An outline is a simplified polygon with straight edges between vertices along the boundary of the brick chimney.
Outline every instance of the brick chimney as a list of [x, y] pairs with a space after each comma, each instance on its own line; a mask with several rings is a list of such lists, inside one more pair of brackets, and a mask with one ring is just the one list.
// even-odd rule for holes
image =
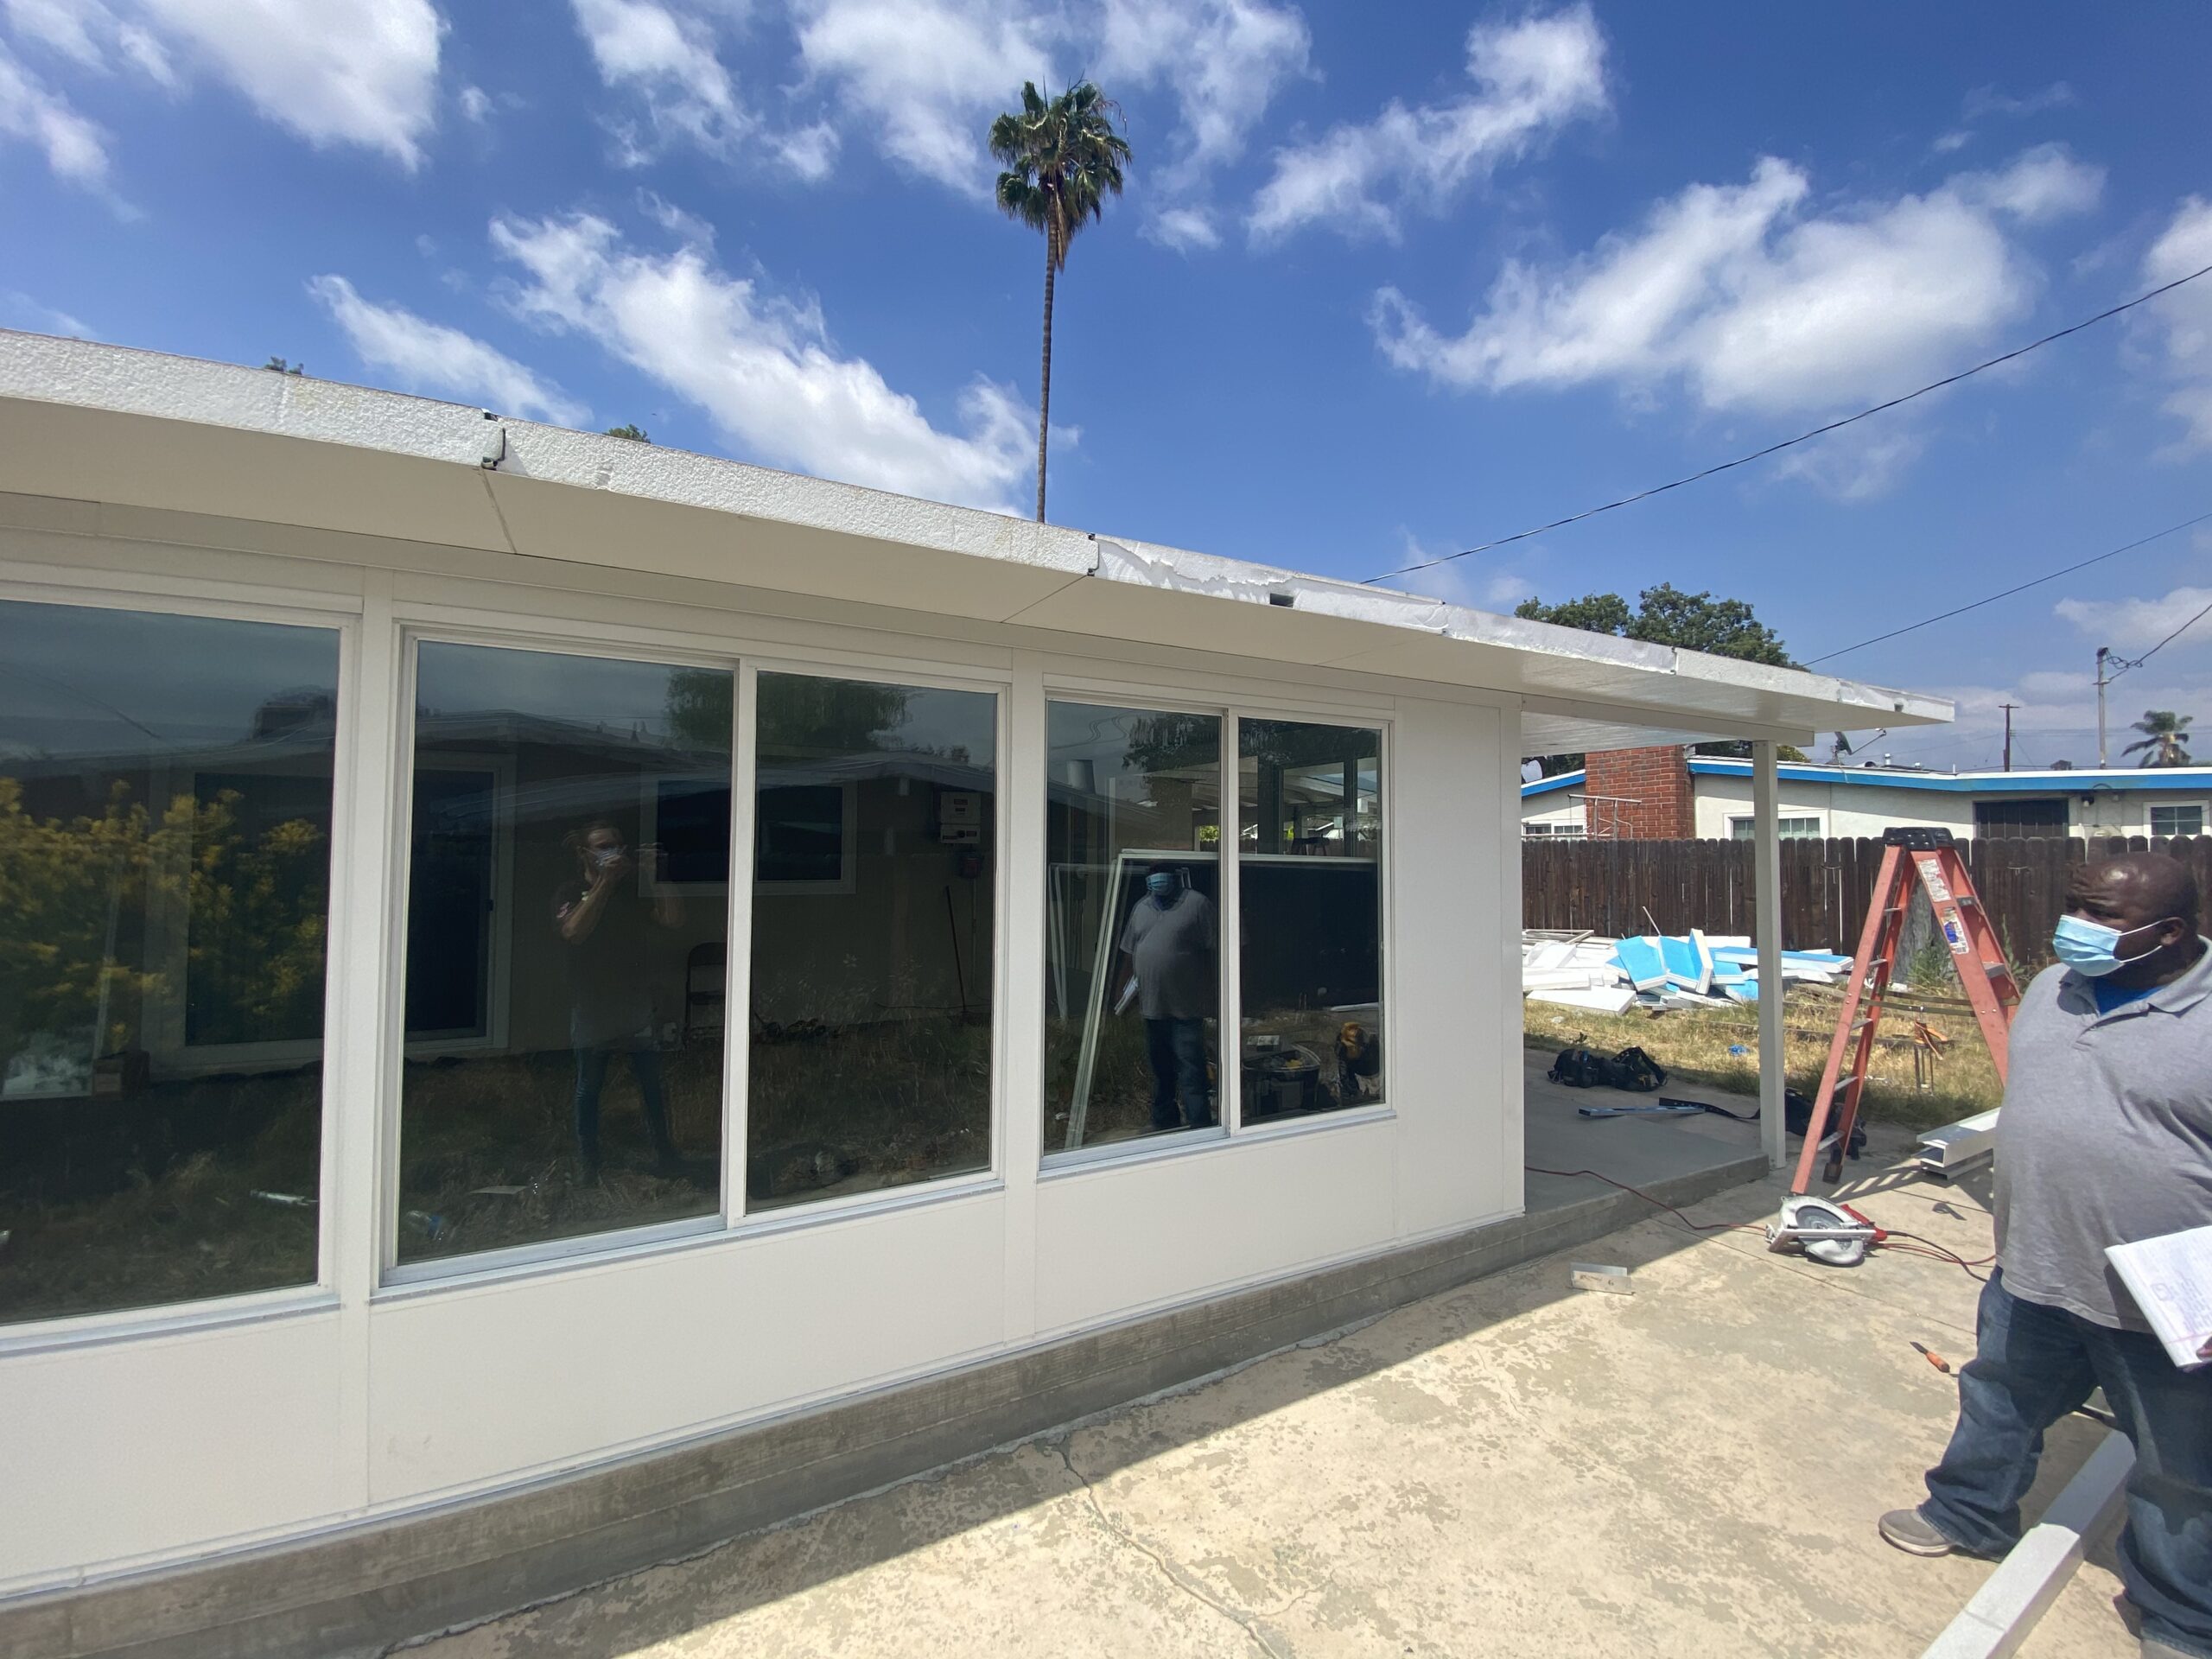
[[1691, 781], [1685, 747], [1678, 745], [1587, 753], [1585, 785], [1586, 834], [1590, 838], [1689, 839], [1695, 834]]

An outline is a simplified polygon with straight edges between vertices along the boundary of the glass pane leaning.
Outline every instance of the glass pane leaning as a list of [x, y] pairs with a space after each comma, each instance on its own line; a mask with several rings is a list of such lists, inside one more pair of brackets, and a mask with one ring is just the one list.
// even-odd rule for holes
[[409, 870], [397, 1257], [404, 1262], [518, 1246], [716, 1213], [719, 1210], [734, 676], [729, 671], [481, 645], [426, 642], [418, 646]]
[[1052, 701], [1047, 711], [1045, 1148], [1048, 1153], [1217, 1123], [1219, 1111], [1218, 861], [1221, 803], [1221, 717]]
[[1379, 1102], [1385, 1097], [1382, 1042], [1381, 859], [1384, 840], [1380, 733], [1373, 729], [1247, 718], [1239, 723], [1241, 1119], [1246, 1124]]
[[324, 990], [339, 646], [333, 629], [0, 600], [0, 1322], [128, 1309], [311, 1283], [316, 1276]]
[[763, 1211], [985, 1168], [990, 1165], [996, 863], [995, 696], [988, 694], [762, 671], [758, 677], [756, 812], [747, 1115], [747, 1209]]

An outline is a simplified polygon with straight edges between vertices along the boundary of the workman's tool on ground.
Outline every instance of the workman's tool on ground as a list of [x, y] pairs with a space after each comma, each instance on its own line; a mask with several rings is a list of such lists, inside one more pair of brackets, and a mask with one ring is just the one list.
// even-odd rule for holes
[[1876, 1224], [1841, 1201], [1792, 1195], [1783, 1200], [1779, 1219], [1765, 1230], [1769, 1249], [1778, 1253], [1796, 1245], [1810, 1258], [1835, 1266], [1856, 1266], [1864, 1261], [1870, 1249], [1887, 1236]]
[[[2006, 1076], [2009, 1024], [2021, 994], [1950, 831], [1940, 829], [1891, 828], [1884, 834], [1885, 850], [1790, 1192], [1799, 1197], [1808, 1192], [1816, 1153], [1823, 1145], [1832, 1109], [1839, 1119], [1821, 1178], [1831, 1184], [1840, 1179], [1844, 1149], [1856, 1125], [1883, 1006], [1896, 973], [1916, 881], [1929, 893], [1938, 930], [1989, 1049], [2001, 1085]], [[1788, 1225], [1789, 1205], [1785, 1201], [1782, 1226]]]

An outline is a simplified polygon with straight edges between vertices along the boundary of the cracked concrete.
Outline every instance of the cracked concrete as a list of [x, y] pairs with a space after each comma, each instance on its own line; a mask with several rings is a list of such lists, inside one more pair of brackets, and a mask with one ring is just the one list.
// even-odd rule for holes
[[[1257, 1656], [1559, 1654], [1743, 1656], [1743, 1659], [1917, 1655], [1989, 1571], [1983, 1563], [1910, 1559], [1880, 1544], [1872, 1525], [1880, 1510], [1910, 1501], [1951, 1426], [1955, 1389], [1909, 1345], [1968, 1357], [1975, 1286], [1952, 1264], [1890, 1253], [1849, 1271], [1770, 1255], [1752, 1233], [1694, 1233], [1657, 1216], [1573, 1255], [1632, 1268], [1631, 1297], [1572, 1293], [1563, 1255], [1527, 1265], [1192, 1387], [731, 1543], [411, 1649], [424, 1659], [735, 1659], [735, 1656]], [[1974, 1191], [1933, 1187], [1871, 1160], [1856, 1184], [1868, 1212], [1972, 1256], [1987, 1254], [1989, 1222]], [[2053, 1606], [2024, 1651], [2034, 1659], [2096, 1659], [2134, 1651], [2117, 1614], [2107, 1541]], [[2075, 1419], [2056, 1427], [2030, 1517], [2076, 1467], [2101, 1431]], [[1696, 1220], [1754, 1224], [1772, 1212], [1775, 1186], [1750, 1185], [1694, 1207]]]

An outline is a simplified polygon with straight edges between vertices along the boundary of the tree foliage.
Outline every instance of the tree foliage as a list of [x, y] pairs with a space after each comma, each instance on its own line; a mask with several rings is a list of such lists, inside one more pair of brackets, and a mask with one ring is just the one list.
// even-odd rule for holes
[[649, 434], [643, 429], [632, 423], [623, 423], [606, 429], [605, 435], [618, 437], [647, 444], [651, 443]]
[[1618, 637], [1777, 665], [1792, 665], [1784, 644], [1772, 630], [1758, 621], [1750, 604], [1736, 599], [1717, 599], [1708, 591], [1689, 594], [1667, 582], [1641, 591], [1635, 611], [1616, 593], [1598, 593], [1548, 606], [1534, 597], [1516, 607], [1516, 616]]
[[2184, 766], [2193, 763], [2187, 747], [2193, 715], [2180, 715], [2171, 710], [2147, 710], [2142, 719], [2133, 723], [2132, 729], [2144, 734], [2140, 740], [2125, 747], [2123, 754], [2144, 753], [2140, 765], [2148, 767]]

